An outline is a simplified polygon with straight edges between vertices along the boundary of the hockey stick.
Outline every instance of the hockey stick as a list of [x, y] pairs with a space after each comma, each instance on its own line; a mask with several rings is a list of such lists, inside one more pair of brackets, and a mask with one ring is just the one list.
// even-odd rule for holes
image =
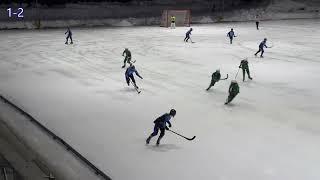
[[196, 43], [194, 42], [193, 42], [191, 38], [189, 38], [191, 43]]
[[190, 141], [194, 140], [196, 137], [196, 136], [191, 137], [193, 138], [188, 138], [184, 136], [169, 129], [168, 131], [169, 131], [177, 135], [186, 139]]
[[228, 73], [226, 77], [227, 78], [219, 79], [222, 80], [227, 80], [228, 78]]
[[238, 74], [240, 70], [240, 68], [239, 68], [237, 73], [235, 77], [236, 80]]
[[142, 93], [140, 92], [142, 91], [139, 91], [135, 84], [131, 81], [130, 80], [131, 83], [134, 87], [138, 94]]

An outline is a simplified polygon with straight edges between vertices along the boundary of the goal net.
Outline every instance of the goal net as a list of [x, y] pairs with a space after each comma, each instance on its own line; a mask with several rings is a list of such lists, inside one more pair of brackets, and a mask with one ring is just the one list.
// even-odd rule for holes
[[190, 10], [164, 10], [162, 14], [162, 16], [160, 24], [161, 27], [169, 27], [171, 24], [171, 16], [175, 16], [175, 22], [176, 26], [190, 26], [191, 16]]

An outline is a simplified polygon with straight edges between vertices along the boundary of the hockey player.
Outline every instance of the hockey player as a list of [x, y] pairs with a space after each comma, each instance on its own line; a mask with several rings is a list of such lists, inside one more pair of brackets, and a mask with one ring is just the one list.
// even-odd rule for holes
[[233, 29], [233, 27], [230, 32], [227, 33], [227, 37], [228, 36], [230, 40], [230, 44], [232, 44], [234, 36], [235, 37], [236, 37], [234, 32]]
[[176, 17], [172, 15], [171, 18], [171, 28], [175, 29], [174, 28], [176, 27], [175, 23], [176, 19]]
[[218, 68], [212, 75], [212, 77], [211, 82], [209, 86], [206, 90], [207, 91], [213, 86], [214, 86], [216, 82], [218, 82], [221, 78], [220, 70]]
[[66, 32], [64, 33], [67, 34], [66, 40], [65, 44], [68, 44], [68, 39], [70, 38], [71, 41], [70, 44], [73, 44], [72, 33], [69, 27], [68, 27]]
[[248, 64], [248, 60], [246, 59], [245, 59], [241, 61], [239, 68], [242, 68], [243, 74], [243, 81], [245, 81], [245, 72], [247, 72], [248, 77], [251, 81], [252, 80], [252, 76], [251, 78]]
[[131, 80], [132, 81], [135, 88], [138, 89], [138, 85], [137, 87], [136, 83], [133, 73], [134, 73], [141, 79], [143, 79], [139, 74], [137, 70], [136, 70], [134, 65], [130, 63], [130, 65], [126, 70], [125, 75], [126, 81], [129, 87], [130, 85], [130, 78]]
[[194, 30], [191, 28], [186, 32], [186, 36], [184, 40], [185, 42], [189, 42], [188, 41], [190, 38], [191, 32]]
[[[170, 119], [174, 117], [176, 115], [176, 111], [175, 109], [171, 109], [169, 113], [165, 113], [165, 114], [157, 118], [154, 122], [154, 128], [153, 132], [146, 140], [146, 144], [149, 144], [151, 139], [158, 134], [158, 133], [160, 129], [160, 135], [157, 140], [156, 145], [158, 146], [160, 143], [160, 141], [165, 134], [165, 130], [169, 130], [169, 127], [171, 127]], [[166, 124], [170, 125], [169, 126], [168, 128]]]
[[229, 95], [226, 102], [225, 101], [225, 105], [229, 104], [236, 96], [239, 92], [239, 86], [236, 80], [232, 80], [230, 85], [229, 88]]
[[131, 52], [127, 49], [129, 48], [125, 48], [125, 50], [123, 52], [122, 56], [124, 56], [125, 54], [124, 65], [123, 64], [122, 68], [125, 68], [126, 64], [127, 63], [131, 64]]
[[259, 49], [255, 54], [256, 57], [258, 53], [261, 52], [261, 53], [260, 57], [263, 58], [264, 51], [264, 47], [267, 48], [269, 47], [266, 46], [267, 38], [263, 38], [265, 39], [260, 43], [259, 48]]
[[259, 17], [260, 16], [256, 15], [256, 23], [255, 21], [256, 25], [256, 29], [259, 30]]

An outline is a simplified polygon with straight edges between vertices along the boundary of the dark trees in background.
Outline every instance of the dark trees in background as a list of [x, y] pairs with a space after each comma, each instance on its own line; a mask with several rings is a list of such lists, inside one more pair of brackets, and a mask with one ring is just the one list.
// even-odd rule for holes
[[[114, 2], [125, 3], [129, 3], [132, 1], [149, 1], [149, 2], [153, 0], [0, 0], [0, 4], [5, 4], [16, 3], [20, 4], [21, 3], [30, 4], [28, 5], [35, 4], [35, 2], [36, 2], [42, 5], [46, 5], [50, 6], [55, 5], [60, 5], [68, 3], [87, 2]], [[223, 1], [224, 4], [230, 4], [234, 5], [234, 2], [236, 1], [241, 3], [242, 4], [250, 4], [254, 3], [255, 4], [264, 2], [269, 0], [172, 0], [173, 1], [177, 2], [177, 4], [187, 2], [197, 3], [198, 2], [211, 2], [209, 3], [213, 6], [215, 4], [221, 4], [221, 1]]]
[[[69, 3], [86, 2], [115, 2], [126, 3], [131, 1], [133, 0], [37, 0], [37, 3], [44, 5], [49, 5], [47, 6], [54, 5], [59, 5]], [[19, 4], [23, 3], [28, 4], [35, 4], [36, 2], [36, 0], [1, 0], [0, 3], [1, 4], [8, 4], [15, 3]], [[152, 1], [150, 0], [145, 0], [148, 1]]]

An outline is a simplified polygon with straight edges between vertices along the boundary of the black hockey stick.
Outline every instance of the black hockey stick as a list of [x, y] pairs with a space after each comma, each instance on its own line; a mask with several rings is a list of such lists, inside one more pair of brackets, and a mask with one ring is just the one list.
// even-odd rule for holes
[[191, 43], [196, 43], [194, 42], [193, 42], [191, 38], [189, 38]]
[[169, 129], [168, 131], [172, 132], [173, 133], [186, 139], [190, 141], [194, 140], [196, 137], [196, 136], [191, 137], [193, 138], [188, 138], [184, 136]]
[[227, 80], [228, 78], [228, 73], [226, 77], [227, 78], [219, 79], [222, 80]]
[[235, 79], [236, 79], [239, 72], [240, 70], [240, 66], [238, 70], [238, 71], [235, 77]]
[[131, 83], [134, 87], [138, 94], [142, 93], [140, 92], [142, 91], [139, 91], [136, 85], [131, 81]]

